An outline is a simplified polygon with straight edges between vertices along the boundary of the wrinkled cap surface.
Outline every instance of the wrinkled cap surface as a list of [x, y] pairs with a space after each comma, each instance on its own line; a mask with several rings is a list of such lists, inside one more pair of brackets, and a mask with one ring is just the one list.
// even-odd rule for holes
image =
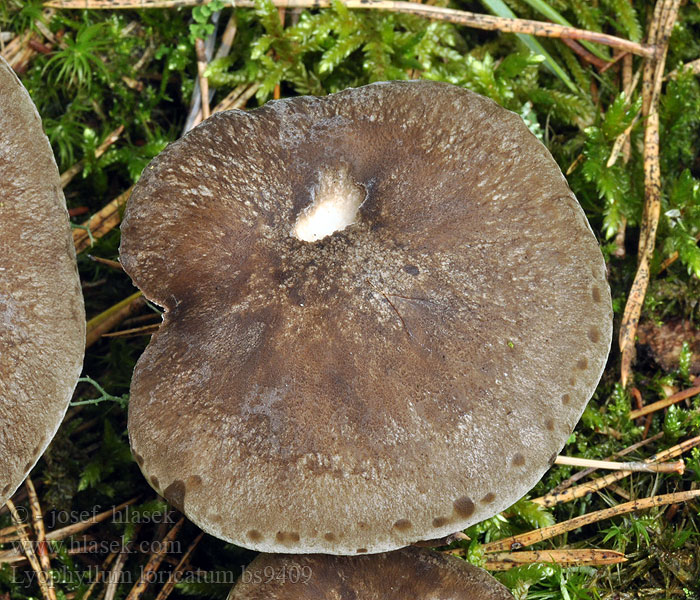
[[324, 555], [260, 555], [245, 569], [227, 600], [475, 600], [514, 600], [509, 591], [487, 572], [458, 558], [423, 549], [407, 548], [395, 552], [366, 556], [343, 557]]
[[[207, 532], [237, 544], [268, 552], [376, 553], [449, 534], [501, 511], [520, 498], [537, 482], [567, 439], [599, 380], [611, 342], [611, 303], [602, 255], [583, 213], [552, 157], [518, 116], [467, 90], [433, 82], [392, 82], [348, 90], [323, 98], [301, 97], [271, 103], [255, 111], [219, 113], [169, 147], [148, 166], [132, 194], [122, 228], [121, 261], [146, 296], [165, 308], [164, 323], [139, 361], [132, 380], [129, 425], [132, 449], [150, 483]], [[300, 216], [306, 216], [320, 199], [360, 195], [361, 203], [353, 224], [314, 242], [292, 236]]]
[[82, 295], [67, 211], [57, 168], [49, 142], [42, 129], [41, 120], [30, 97], [9, 65], [0, 56], [0, 424], [0, 505], [9, 498], [37, 461], [53, 437], [64, 415], [81, 370], [85, 343], [85, 321]]

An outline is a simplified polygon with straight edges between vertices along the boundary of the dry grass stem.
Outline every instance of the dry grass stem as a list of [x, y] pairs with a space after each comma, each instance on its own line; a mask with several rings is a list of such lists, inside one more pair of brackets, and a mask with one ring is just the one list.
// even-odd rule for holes
[[166, 600], [172, 592], [175, 586], [179, 581], [185, 571], [192, 553], [196, 548], [203, 537], [204, 533], [200, 532], [187, 549], [171, 573], [167, 581], [163, 586], [157, 596], [155, 600]]
[[613, 470], [625, 470], [639, 472], [684, 473], [685, 469], [685, 464], [683, 460], [672, 462], [658, 464], [654, 463], [636, 462], [617, 462], [602, 460], [597, 460], [574, 457], [558, 456], [554, 464], [598, 469]]
[[642, 219], [638, 252], [638, 268], [626, 304], [620, 328], [619, 343], [621, 354], [621, 380], [623, 387], [627, 385], [635, 357], [635, 341], [637, 328], [650, 277], [650, 263], [654, 250], [661, 205], [661, 182], [659, 156], [659, 125], [658, 104], [669, 38], [680, 6], [680, 0], [660, 0], [656, 3], [647, 41], [656, 48], [655, 56], [645, 62], [642, 83], [643, 102], [642, 113], [645, 118], [644, 147], [645, 203]]
[[[650, 438], [644, 439], [608, 457], [607, 460], [612, 460], [628, 454], [650, 443], [662, 438], [664, 434], [663, 432], [659, 432]], [[558, 493], [570, 487], [577, 481], [595, 472], [596, 468], [587, 468], [573, 475], [569, 478], [563, 481], [550, 492], [550, 494]]]
[[[478, 29], [508, 33], [528, 34], [537, 36], [583, 40], [610, 46], [642, 56], [651, 57], [654, 53], [653, 47], [602, 33], [540, 21], [506, 18], [410, 2], [385, 0], [346, 0], [345, 5], [350, 9], [368, 9], [418, 15], [430, 19], [448, 22]], [[206, 4], [206, 0], [50, 0], [44, 6], [63, 9], [127, 9], [168, 8]], [[282, 8], [326, 8], [332, 5], [330, 0], [272, 0], [273, 5]], [[242, 8], [255, 8], [254, 0], [237, 0], [236, 6]]]
[[119, 261], [117, 261], [91, 255], [88, 255], [88, 257], [91, 261], [99, 263], [119, 271], [123, 271], [123, 267]]
[[31, 478], [27, 477], [25, 481], [25, 486], [27, 490], [32, 516], [32, 524], [36, 537], [37, 554], [46, 582], [50, 600], [56, 600], [56, 593], [53, 579], [51, 571], [51, 564], [49, 552], [49, 547], [47, 543], [42, 511], [36, 491]]
[[91, 234], [93, 239], [99, 239], [108, 233], [121, 222], [121, 215], [133, 188], [132, 186], [109, 203], [83, 223], [81, 227], [73, 230], [73, 239], [76, 250], [79, 253], [91, 246]]
[[696, 386], [676, 393], [666, 398], [648, 405], [640, 409], [631, 411], [628, 417], [632, 420], [660, 410], [694, 396], [700, 394], [700, 386]]
[[102, 337], [131, 337], [145, 335], [151, 335], [158, 331], [160, 327], [160, 323], [156, 323], [138, 327], [103, 334]]
[[[659, 267], [659, 274], [665, 270], [679, 258], [679, 255], [677, 251], [674, 251], [671, 255], [663, 261]], [[700, 241], [700, 232], [696, 236], [696, 241]]]
[[501, 571], [524, 565], [536, 563], [554, 563], [564, 567], [585, 566], [601, 566], [624, 563], [627, 559], [624, 554], [616, 551], [601, 549], [558, 549], [554, 550], [528, 551], [492, 553], [486, 556], [485, 569], [493, 571]]
[[98, 341], [101, 336], [111, 330], [124, 320], [145, 306], [145, 300], [141, 292], [139, 291], [126, 298], [88, 321], [86, 328], [86, 349]]
[[119, 553], [118, 557], [112, 569], [107, 577], [104, 600], [114, 600], [121, 578], [121, 574], [124, 566], [129, 555], [128, 551], [124, 551]]
[[[12, 521], [17, 527], [17, 531], [19, 536], [23, 554], [29, 562], [36, 575], [40, 590], [45, 600], [52, 600], [56, 597], [50, 594], [47, 580], [44, 572], [34, 551], [34, 547], [27, 534], [23, 526], [23, 522], [12, 500], [8, 499], [6, 504], [11, 514]], [[0, 557], [0, 563], [4, 561]]]
[[[548, 507], [563, 503], [569, 502], [586, 495], [600, 490], [630, 475], [632, 471], [627, 470], [613, 472], [589, 482], [570, 488], [561, 492], [554, 492], [538, 498], [531, 501]], [[675, 458], [681, 455], [694, 447], [700, 445], [700, 436], [696, 436], [659, 453], [655, 454], [643, 461], [646, 463], [652, 463], [661, 462]]]
[[683, 502], [700, 497], [700, 489], [655, 496], [636, 500], [605, 509], [586, 514], [557, 524], [482, 545], [482, 550], [487, 553], [512, 550], [531, 545], [596, 522], [632, 512], [678, 502]]
[[205, 74], [207, 63], [206, 51], [204, 42], [201, 38], [197, 38], [195, 45], [197, 60], [198, 77], [200, 86], [201, 106], [201, 110], [202, 120], [206, 119], [210, 116], [209, 93], [208, 80]]
[[152, 579], [156, 573], [184, 522], [184, 518], [181, 518], [168, 532], [164, 537], [160, 543], [156, 545], [157, 549], [153, 551], [146, 565], [141, 571], [141, 576], [138, 581], [132, 588], [126, 598], [126, 600], [137, 600], [142, 597]]
[[81, 600], [89, 600], [90, 597], [98, 584], [103, 578], [104, 574], [109, 566], [119, 554], [118, 552], [111, 552], [102, 564], [94, 580], [90, 584], [88, 588], [80, 599]]

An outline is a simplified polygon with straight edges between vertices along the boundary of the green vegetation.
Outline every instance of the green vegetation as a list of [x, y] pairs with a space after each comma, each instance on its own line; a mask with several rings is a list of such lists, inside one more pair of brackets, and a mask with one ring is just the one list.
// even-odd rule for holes
[[[406, 14], [349, 10], [338, 0], [325, 10], [287, 10], [284, 27], [271, 0], [257, 0], [255, 9], [236, 9], [237, 32], [229, 55], [212, 61], [206, 72], [216, 105], [236, 86], [253, 90], [246, 107], [260, 105], [276, 95], [325, 94], [379, 80], [421, 78], [445, 81], [479, 92], [518, 114], [553, 153], [587, 214], [608, 262], [617, 326], [636, 270], [637, 247], [645, 199], [641, 83], [625, 94], [621, 59], [605, 70], [580, 57], [581, 51], [557, 40], [481, 31]], [[195, 38], [221, 35], [232, 9], [222, 0], [197, 8], [114, 11], [57, 11], [43, 14], [40, 0], [6, 0], [0, 4], [0, 30], [25, 39], [21, 47], [36, 49], [15, 65], [40, 111], [61, 172], [83, 160], [83, 168], [65, 190], [76, 226], [132, 185], [151, 158], [182, 133], [197, 78]], [[48, 451], [32, 473], [47, 521], [69, 511], [103, 510], [138, 495], [134, 516], [160, 515], [165, 510], [131, 458], [126, 430], [126, 410], [131, 372], [148, 336], [103, 338], [89, 348], [75, 405]], [[683, 4], [669, 44], [665, 81], [660, 98], [661, 215], [642, 318], [660, 324], [682, 319], [700, 330], [700, 247], [700, 80], [683, 65], [700, 57], [700, 3], [689, 1]], [[604, 548], [625, 552], [628, 562], [611, 567], [526, 565], [498, 575], [521, 598], [621, 598], [700, 598], [700, 503], [696, 500], [669, 508], [656, 508], [588, 525], [536, 545], [533, 549]], [[619, 384], [620, 358], [616, 342], [600, 386], [562, 454], [600, 460], [646, 438], [655, 438], [623, 459], [640, 460], [700, 433], [700, 399], [696, 396], [645, 419], [629, 420], [636, 392]], [[603, 490], [548, 509], [524, 499], [506, 512], [467, 530], [473, 541], [455, 543], [473, 563], [484, 564], [482, 544], [634, 499], [696, 488], [700, 485], [700, 450], [685, 453], [686, 474], [636, 473]], [[652, 20], [653, 3], [636, 0], [522, 0], [457, 2], [450, 7], [564, 23], [640, 41]], [[208, 582], [182, 581], [170, 598], [226, 598], [232, 571], [237, 575], [254, 554], [206, 536], [191, 558], [191, 567], [211, 572]], [[641, 347], [631, 383], [647, 404], [691, 386], [700, 358], [688, 340], [674, 366], [664, 366]], [[78, 258], [89, 319], [134, 293], [125, 273], [89, 258], [84, 251]], [[88, 556], [69, 552], [65, 542], [54, 545], [58, 599], [81, 598], [88, 588], [85, 571], [103, 562], [107, 553]], [[161, 539], [165, 531], [154, 517], [149, 525], [108, 520], [87, 530], [94, 541]], [[41, 597], [38, 587], [23, 576], [27, 563], [0, 568], [0, 598], [24, 599]], [[552, 467], [529, 497], [541, 497], [578, 470], [567, 466]], [[93, 256], [117, 260], [120, 231], [114, 229], [87, 250]], [[136, 578], [148, 555], [134, 551], [123, 567]], [[615, 58], [611, 48], [585, 43], [595, 62]], [[616, 140], [629, 127], [629, 146], [608, 166]], [[155, 309], [149, 305], [128, 328], [157, 322]], [[120, 138], [98, 157], [95, 151], [109, 134], [124, 125]], [[180, 536], [183, 552], [198, 530], [188, 522]], [[143, 598], [155, 598], [160, 584], [151, 586]], [[114, 598], [124, 598], [131, 586], [121, 585]], [[642, 68], [642, 58], [633, 57], [631, 73]], [[11, 525], [8, 513], [1, 513], [0, 529]], [[220, 11], [217, 27], [211, 19]]]

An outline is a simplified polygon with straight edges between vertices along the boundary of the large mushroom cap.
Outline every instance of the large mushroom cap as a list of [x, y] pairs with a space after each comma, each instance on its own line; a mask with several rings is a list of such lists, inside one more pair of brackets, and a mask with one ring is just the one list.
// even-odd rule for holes
[[85, 343], [85, 320], [82, 296], [67, 213], [57, 168], [49, 142], [42, 129], [41, 120], [29, 95], [5, 60], [0, 57], [0, 424], [0, 504], [4, 503], [21, 483], [52, 439], [64, 415], [81, 370]]
[[[418, 540], [442, 537], [494, 514], [521, 498], [539, 479], [567, 439], [599, 380], [611, 342], [611, 303], [602, 255], [583, 213], [552, 157], [518, 116], [467, 90], [433, 82], [392, 82], [348, 90], [323, 98], [301, 97], [271, 103], [255, 111], [219, 113], [169, 147], [148, 166], [130, 199], [122, 229], [121, 263], [147, 297], [166, 308], [163, 325], [139, 361], [132, 380], [129, 425], [132, 449], [150, 483], [208, 533], [265, 552], [380, 553]], [[331, 204], [355, 223], [315, 242], [298, 239], [306, 218]]]
[[227, 600], [465, 600], [514, 600], [509, 591], [487, 572], [458, 558], [414, 547], [383, 554], [368, 556], [343, 557], [323, 555], [260, 555], [244, 570], [238, 582], [229, 595]]

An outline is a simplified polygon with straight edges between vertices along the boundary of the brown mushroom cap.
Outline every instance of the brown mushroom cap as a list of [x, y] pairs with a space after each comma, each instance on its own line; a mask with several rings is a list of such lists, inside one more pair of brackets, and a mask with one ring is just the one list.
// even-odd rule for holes
[[66, 206], [54, 157], [34, 104], [10, 66], [0, 56], [0, 424], [0, 505], [12, 495], [42, 454], [54, 435], [66, 411], [82, 367], [85, 342], [85, 320], [83, 302]]
[[275, 555], [261, 554], [247, 567], [229, 595], [227, 600], [466, 600], [513, 600], [511, 593], [491, 575], [459, 558], [424, 549], [411, 547], [393, 552], [368, 556], [343, 557], [323, 555]]
[[[321, 98], [301, 97], [275, 102], [250, 112], [219, 113], [170, 146], [149, 165], [132, 194], [122, 227], [121, 261], [145, 296], [165, 307], [164, 323], [139, 361], [132, 380], [129, 425], [132, 450], [151, 484], [202, 528], [215, 536], [262, 551], [344, 554], [384, 552], [420, 540], [445, 536], [507, 508], [535, 485], [570, 435], [599, 379], [611, 344], [611, 303], [602, 254], [581, 209], [552, 157], [518, 117], [483, 97], [452, 85], [424, 81], [375, 84]], [[303, 241], [292, 235], [298, 220], [325, 199], [357, 197], [363, 201], [352, 224], [316, 242]]]

